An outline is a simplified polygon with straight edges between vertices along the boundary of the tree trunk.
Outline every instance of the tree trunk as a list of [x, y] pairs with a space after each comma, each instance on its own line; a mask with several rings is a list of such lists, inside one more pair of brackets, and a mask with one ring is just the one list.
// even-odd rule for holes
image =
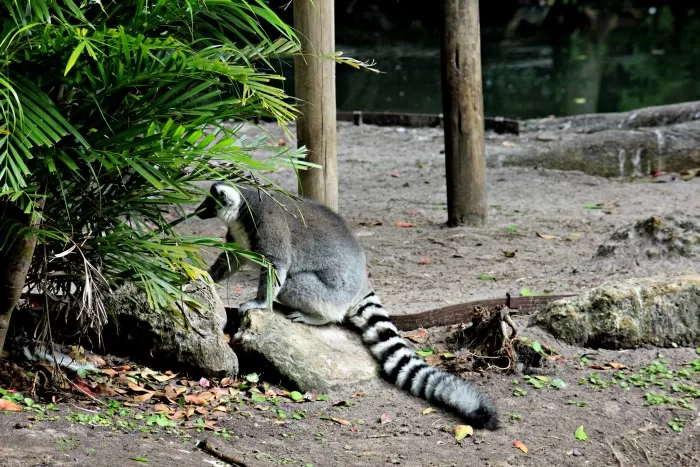
[[294, 57], [295, 79], [295, 94], [300, 103], [301, 116], [297, 123], [297, 137], [299, 146], [307, 146], [309, 161], [321, 165], [322, 169], [309, 169], [300, 173], [300, 194], [320, 202], [334, 210], [338, 209], [338, 188], [336, 128], [335, 62], [321, 57], [335, 52], [334, 31], [334, 0], [297, 0], [293, 2], [294, 8], [294, 27], [298, 32], [303, 55]]
[[480, 46], [479, 9], [478, 0], [444, 0], [444, 17], [441, 48], [442, 64], [442, 87], [445, 141], [448, 225], [455, 226], [466, 224], [473, 225], [483, 225], [486, 220], [486, 197], [483, 106]]
[[10, 202], [0, 202], [0, 213], [2, 213], [2, 221], [0, 221], [0, 357], [2, 357], [5, 341], [8, 332], [12, 314], [20, 299], [31, 263], [36, 244], [36, 235], [31, 234], [29, 229], [38, 226], [38, 222], [33, 221], [33, 214], [27, 214]]

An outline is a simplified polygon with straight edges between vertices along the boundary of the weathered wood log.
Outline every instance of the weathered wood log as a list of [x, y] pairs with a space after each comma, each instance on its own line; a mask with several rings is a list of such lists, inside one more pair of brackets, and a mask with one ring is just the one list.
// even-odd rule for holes
[[309, 162], [321, 165], [321, 169], [311, 169], [300, 172], [300, 194], [320, 202], [337, 211], [338, 205], [338, 189], [336, 129], [335, 62], [321, 57], [335, 52], [334, 25], [334, 0], [302, 0], [293, 2], [294, 16], [294, 26], [298, 33], [302, 54], [294, 57], [295, 87], [295, 96], [299, 100], [301, 115], [297, 123], [297, 132], [298, 144], [307, 148]]
[[[404, 113], [386, 112], [352, 111], [354, 112], [337, 112], [337, 121], [343, 121], [352, 122], [356, 125], [367, 124], [382, 126], [423, 127], [434, 127], [443, 126], [443, 114]], [[503, 117], [484, 117], [484, 131], [493, 131], [498, 134], [503, 134], [507, 133], [517, 135], [519, 134], [520, 121]]]
[[442, 96], [444, 119], [448, 225], [484, 225], [487, 214], [485, 168], [483, 106], [481, 67], [479, 8], [479, 0], [444, 0], [441, 51]]

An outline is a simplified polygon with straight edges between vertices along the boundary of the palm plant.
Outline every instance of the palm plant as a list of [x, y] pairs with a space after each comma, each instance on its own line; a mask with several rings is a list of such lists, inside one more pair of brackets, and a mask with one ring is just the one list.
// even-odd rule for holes
[[[43, 293], [46, 309], [55, 312], [73, 310], [80, 325], [100, 327], [106, 320], [102, 297], [123, 282], [132, 282], [145, 291], [154, 310], [176, 312], [181, 301], [198, 306], [181, 285], [204, 277], [200, 247], [209, 245], [237, 252], [237, 246], [214, 238], [181, 236], [173, 228], [186, 217], [182, 205], [201, 200], [202, 192], [195, 182], [236, 176], [262, 186], [255, 174], [286, 165], [304, 169], [303, 149], [268, 148], [264, 138], [251, 140], [237, 136], [241, 120], [262, 116], [272, 118], [283, 126], [295, 117], [295, 109], [277, 83], [282, 78], [274, 73], [273, 60], [299, 51], [297, 37], [262, 0], [125, 0], [104, 2], [79, 0], [0, 0], [0, 352], [3, 346], [11, 314], [23, 292]], [[267, 159], [253, 159], [252, 152], [266, 148], [272, 151]], [[224, 174], [211, 162], [218, 159], [234, 167]], [[178, 215], [173, 219], [169, 212], [175, 205]]]

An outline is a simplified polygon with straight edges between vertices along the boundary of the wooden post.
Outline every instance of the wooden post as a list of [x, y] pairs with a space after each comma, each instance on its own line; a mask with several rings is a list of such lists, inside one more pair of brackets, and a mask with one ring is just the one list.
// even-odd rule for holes
[[484, 126], [480, 45], [479, 0], [443, 0], [443, 24], [441, 50], [442, 62], [442, 88], [444, 123], [448, 220], [448, 226], [469, 225], [483, 225], [486, 221], [485, 150], [484, 145]]
[[337, 211], [338, 205], [338, 189], [336, 132], [335, 62], [319, 57], [335, 52], [334, 28], [334, 0], [294, 0], [294, 26], [300, 38], [303, 56], [295, 57], [295, 93], [300, 102], [301, 116], [297, 123], [297, 133], [298, 145], [308, 147], [308, 161], [321, 165], [322, 169], [311, 169], [300, 172], [300, 194], [320, 202]]

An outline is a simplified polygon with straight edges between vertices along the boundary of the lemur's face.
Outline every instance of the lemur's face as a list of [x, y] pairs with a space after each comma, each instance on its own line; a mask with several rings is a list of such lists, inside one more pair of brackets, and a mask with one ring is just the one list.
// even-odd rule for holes
[[220, 182], [211, 185], [210, 193], [201, 205], [196, 209], [197, 215], [200, 219], [208, 219], [218, 217], [225, 221], [232, 221], [237, 219], [240, 208], [243, 202], [242, 196], [235, 188], [228, 184]]

